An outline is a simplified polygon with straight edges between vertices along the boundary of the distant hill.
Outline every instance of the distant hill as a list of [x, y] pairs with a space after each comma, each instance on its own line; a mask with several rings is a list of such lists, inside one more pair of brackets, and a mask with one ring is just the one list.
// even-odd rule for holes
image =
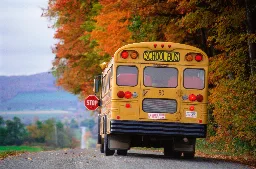
[[55, 85], [55, 79], [51, 73], [39, 73], [41, 74], [37, 74], [28, 76], [0, 76], [0, 94], [1, 92], [0, 98], [0, 102], [6, 101], [15, 97], [18, 93], [29, 92], [46, 91], [50, 92], [57, 91], [58, 89]]
[[36, 110], [64, 110], [77, 111], [78, 109], [82, 109], [82, 103], [78, 100], [76, 96], [69, 93], [55, 86], [55, 79], [52, 74], [48, 73], [42, 73], [28, 76], [0, 76], [0, 111], [13, 111]]

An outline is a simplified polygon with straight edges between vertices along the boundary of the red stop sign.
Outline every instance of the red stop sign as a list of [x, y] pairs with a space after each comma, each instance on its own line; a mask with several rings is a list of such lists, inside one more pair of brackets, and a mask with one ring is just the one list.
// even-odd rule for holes
[[85, 100], [84, 102], [85, 106], [88, 110], [96, 110], [99, 106], [98, 105], [99, 99], [94, 95], [89, 95]]

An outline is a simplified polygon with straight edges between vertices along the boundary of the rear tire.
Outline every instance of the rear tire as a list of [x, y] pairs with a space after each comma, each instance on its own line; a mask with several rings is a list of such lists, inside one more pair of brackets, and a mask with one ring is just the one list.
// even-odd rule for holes
[[105, 156], [110, 156], [114, 154], [115, 152], [115, 150], [110, 150], [108, 146], [108, 136], [106, 133], [104, 136], [104, 152]]
[[165, 146], [164, 149], [164, 156], [170, 157], [173, 158], [180, 158], [182, 153], [180, 152], [174, 151], [172, 146]]
[[181, 157], [182, 153], [180, 152], [173, 152], [173, 153], [172, 157], [174, 158], [178, 158], [177, 159]]
[[172, 157], [172, 151], [171, 147], [164, 147], [164, 156], [170, 157], [171, 155]]
[[117, 150], [117, 154], [120, 155], [126, 156], [127, 154], [127, 150]]
[[98, 129], [97, 140], [98, 144], [102, 144], [102, 139], [100, 133], [100, 128], [101, 118], [98, 114]]
[[102, 153], [104, 153], [104, 142], [101, 138], [100, 151]]
[[184, 158], [187, 159], [193, 159], [195, 156], [195, 152], [185, 152], [187, 153], [182, 153], [184, 154]]

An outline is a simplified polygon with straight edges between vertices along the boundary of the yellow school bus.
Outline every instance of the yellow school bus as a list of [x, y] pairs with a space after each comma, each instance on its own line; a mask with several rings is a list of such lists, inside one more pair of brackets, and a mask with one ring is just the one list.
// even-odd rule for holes
[[178, 43], [166, 42], [144, 42], [126, 45], [118, 49], [111, 60], [106, 64], [102, 65], [104, 68], [102, 75], [95, 79], [95, 85], [94, 90], [100, 97], [100, 102], [98, 140], [101, 152], [107, 156], [113, 155], [116, 149], [117, 155], [126, 155], [128, 150], [132, 147], [145, 147], [164, 148], [164, 155], [177, 158], [184, 156], [184, 158], [193, 158], [195, 154], [195, 148], [196, 138], [205, 138], [207, 126], [207, 104], [208, 100], [207, 95], [208, 85], [208, 57], [203, 51], [195, 47]]

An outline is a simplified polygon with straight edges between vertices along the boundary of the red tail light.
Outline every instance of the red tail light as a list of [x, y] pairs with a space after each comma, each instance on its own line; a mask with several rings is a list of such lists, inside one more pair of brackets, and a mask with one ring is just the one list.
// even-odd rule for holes
[[122, 51], [121, 56], [123, 59], [126, 59], [129, 55], [130, 54], [126, 51]]
[[117, 95], [119, 98], [123, 98], [125, 95], [126, 94], [122, 91], [119, 91], [117, 94]]
[[190, 102], [191, 101], [195, 101], [196, 100], [196, 96], [194, 94], [190, 94], [189, 97]]
[[203, 96], [200, 94], [196, 96], [196, 100], [199, 102], [202, 102], [203, 100]]
[[198, 54], [195, 56], [195, 60], [198, 62], [200, 62], [202, 59], [203, 58], [201, 54]]
[[130, 91], [126, 91], [124, 94], [126, 95], [124, 97], [128, 99], [132, 97], [132, 93]]

